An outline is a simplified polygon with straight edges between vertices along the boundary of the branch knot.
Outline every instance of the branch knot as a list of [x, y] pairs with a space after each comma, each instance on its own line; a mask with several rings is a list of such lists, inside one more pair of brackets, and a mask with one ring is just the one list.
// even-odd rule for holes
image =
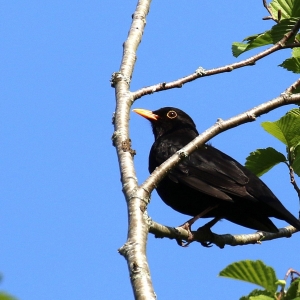
[[126, 82], [129, 87], [129, 85], [131, 80], [130, 79], [128, 76], [126, 76], [119, 71], [118, 72], [114, 72], [111, 77], [110, 81], [111, 85], [111, 87], [115, 87], [115, 86], [118, 82], [122, 81]]
[[[128, 202], [132, 199], [136, 198], [140, 200], [147, 206], [150, 202], [150, 197], [149, 193], [145, 191], [145, 189], [138, 188], [134, 188], [130, 194], [129, 195], [127, 199]], [[149, 195], [145, 195], [146, 192]]]
[[289, 99], [290, 99], [291, 93], [287, 92], [282, 92], [280, 96], [281, 96], [285, 103], [288, 103]]
[[136, 156], [136, 151], [131, 148], [131, 139], [127, 139], [123, 141], [122, 142], [122, 149], [124, 152], [128, 152], [130, 153], [133, 158], [135, 154]]
[[178, 157], [185, 158], [189, 156], [189, 155], [185, 150], [184, 152], [181, 148], [181, 150], [177, 151], [177, 154], [180, 156]]
[[112, 137], [111, 136], [112, 143], [115, 148], [116, 144], [116, 139], [121, 136], [120, 132], [117, 130], [118, 131], [114, 131]]
[[206, 74], [206, 70], [202, 67], [201, 66], [197, 68], [195, 72], [199, 77], [200, 77]]

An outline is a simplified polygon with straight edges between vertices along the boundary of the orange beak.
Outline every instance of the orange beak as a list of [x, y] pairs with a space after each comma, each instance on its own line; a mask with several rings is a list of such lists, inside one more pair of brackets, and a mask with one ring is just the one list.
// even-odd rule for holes
[[143, 109], [133, 109], [134, 112], [149, 120], [156, 120], [154, 121], [158, 120], [159, 116], [153, 113], [152, 111]]

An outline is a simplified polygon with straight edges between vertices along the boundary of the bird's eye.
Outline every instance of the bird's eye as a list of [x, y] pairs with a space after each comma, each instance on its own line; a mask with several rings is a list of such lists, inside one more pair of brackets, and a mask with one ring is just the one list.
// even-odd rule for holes
[[174, 111], [172, 110], [168, 112], [167, 115], [168, 118], [173, 119], [177, 117], [177, 113]]

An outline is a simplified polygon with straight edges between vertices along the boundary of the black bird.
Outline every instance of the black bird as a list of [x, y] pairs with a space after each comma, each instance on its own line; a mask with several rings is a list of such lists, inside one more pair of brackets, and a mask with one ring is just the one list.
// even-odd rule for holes
[[[268, 187], [255, 175], [235, 160], [212, 146], [206, 144], [194, 152], [172, 169], [156, 188], [157, 192], [164, 202], [175, 210], [186, 215], [202, 217], [214, 217], [216, 221], [223, 218], [240, 225], [248, 228], [270, 232], [278, 232], [278, 229], [268, 217], [274, 217], [285, 221], [300, 230], [300, 223], [281, 203]], [[171, 107], [165, 107], [154, 111], [135, 109], [133, 111], [149, 120], [151, 123], [155, 139], [149, 155], [149, 172], [151, 173], [166, 160], [199, 135], [195, 124], [188, 114], [179, 109]], [[191, 219], [189, 227], [195, 220]]]

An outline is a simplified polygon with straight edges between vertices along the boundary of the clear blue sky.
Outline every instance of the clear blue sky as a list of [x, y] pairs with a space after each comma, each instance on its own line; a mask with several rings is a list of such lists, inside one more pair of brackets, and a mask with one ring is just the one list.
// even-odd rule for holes
[[[113, 132], [111, 118], [115, 107], [114, 92], [109, 83], [110, 75], [119, 69], [123, 43], [127, 36], [136, 1], [2, 1], [0, 16], [1, 52], [1, 110], [1, 150], [0, 271], [3, 276], [0, 288], [23, 300], [133, 299], [126, 262], [116, 251], [127, 240], [127, 214], [121, 187], [116, 154], [110, 139]], [[214, 5], [211, 1], [194, 1], [189, 2], [153, 1], [143, 40], [138, 51], [138, 58], [131, 86], [132, 90], [160, 82], [173, 80], [189, 74], [200, 66], [207, 69], [222, 66], [253, 55], [256, 49], [235, 60], [231, 53], [231, 43], [267, 29], [271, 23], [260, 19], [267, 15], [260, 1], [230, 1]], [[174, 241], [156, 239], [150, 235], [148, 249], [150, 267], [155, 289], [159, 299], [236, 299], [250, 292], [256, 286], [218, 277], [219, 271], [232, 262], [244, 259], [260, 259], [275, 268], [280, 279], [289, 267], [300, 270], [298, 236], [250, 246], [206, 249], [195, 243], [186, 249], [178, 247]], [[165, 106], [180, 107], [192, 116], [200, 131], [205, 130], [219, 118], [226, 119], [277, 96], [298, 77], [276, 66], [288, 55], [290, 50], [285, 50], [250, 67], [212, 77], [203, 78], [178, 89], [147, 96], [137, 101], [133, 107], [155, 109]], [[267, 120], [276, 120], [290, 108], [286, 107], [261, 118], [257, 121], [227, 132], [212, 140], [212, 144], [243, 163], [248, 154], [257, 148], [272, 146], [283, 152], [285, 148], [261, 129], [259, 122]], [[148, 153], [153, 141], [149, 124], [142, 117], [132, 114], [130, 126], [133, 148], [138, 152], [135, 161], [140, 184], [147, 177]], [[298, 200], [290, 184], [286, 168], [279, 166], [262, 178], [295, 216], [298, 211]], [[188, 219], [165, 205], [154, 192], [148, 212], [155, 221], [172, 226], [181, 224]], [[223, 221], [213, 228], [216, 233], [249, 233], [253, 231]], [[275, 221], [279, 227], [286, 224]]]

